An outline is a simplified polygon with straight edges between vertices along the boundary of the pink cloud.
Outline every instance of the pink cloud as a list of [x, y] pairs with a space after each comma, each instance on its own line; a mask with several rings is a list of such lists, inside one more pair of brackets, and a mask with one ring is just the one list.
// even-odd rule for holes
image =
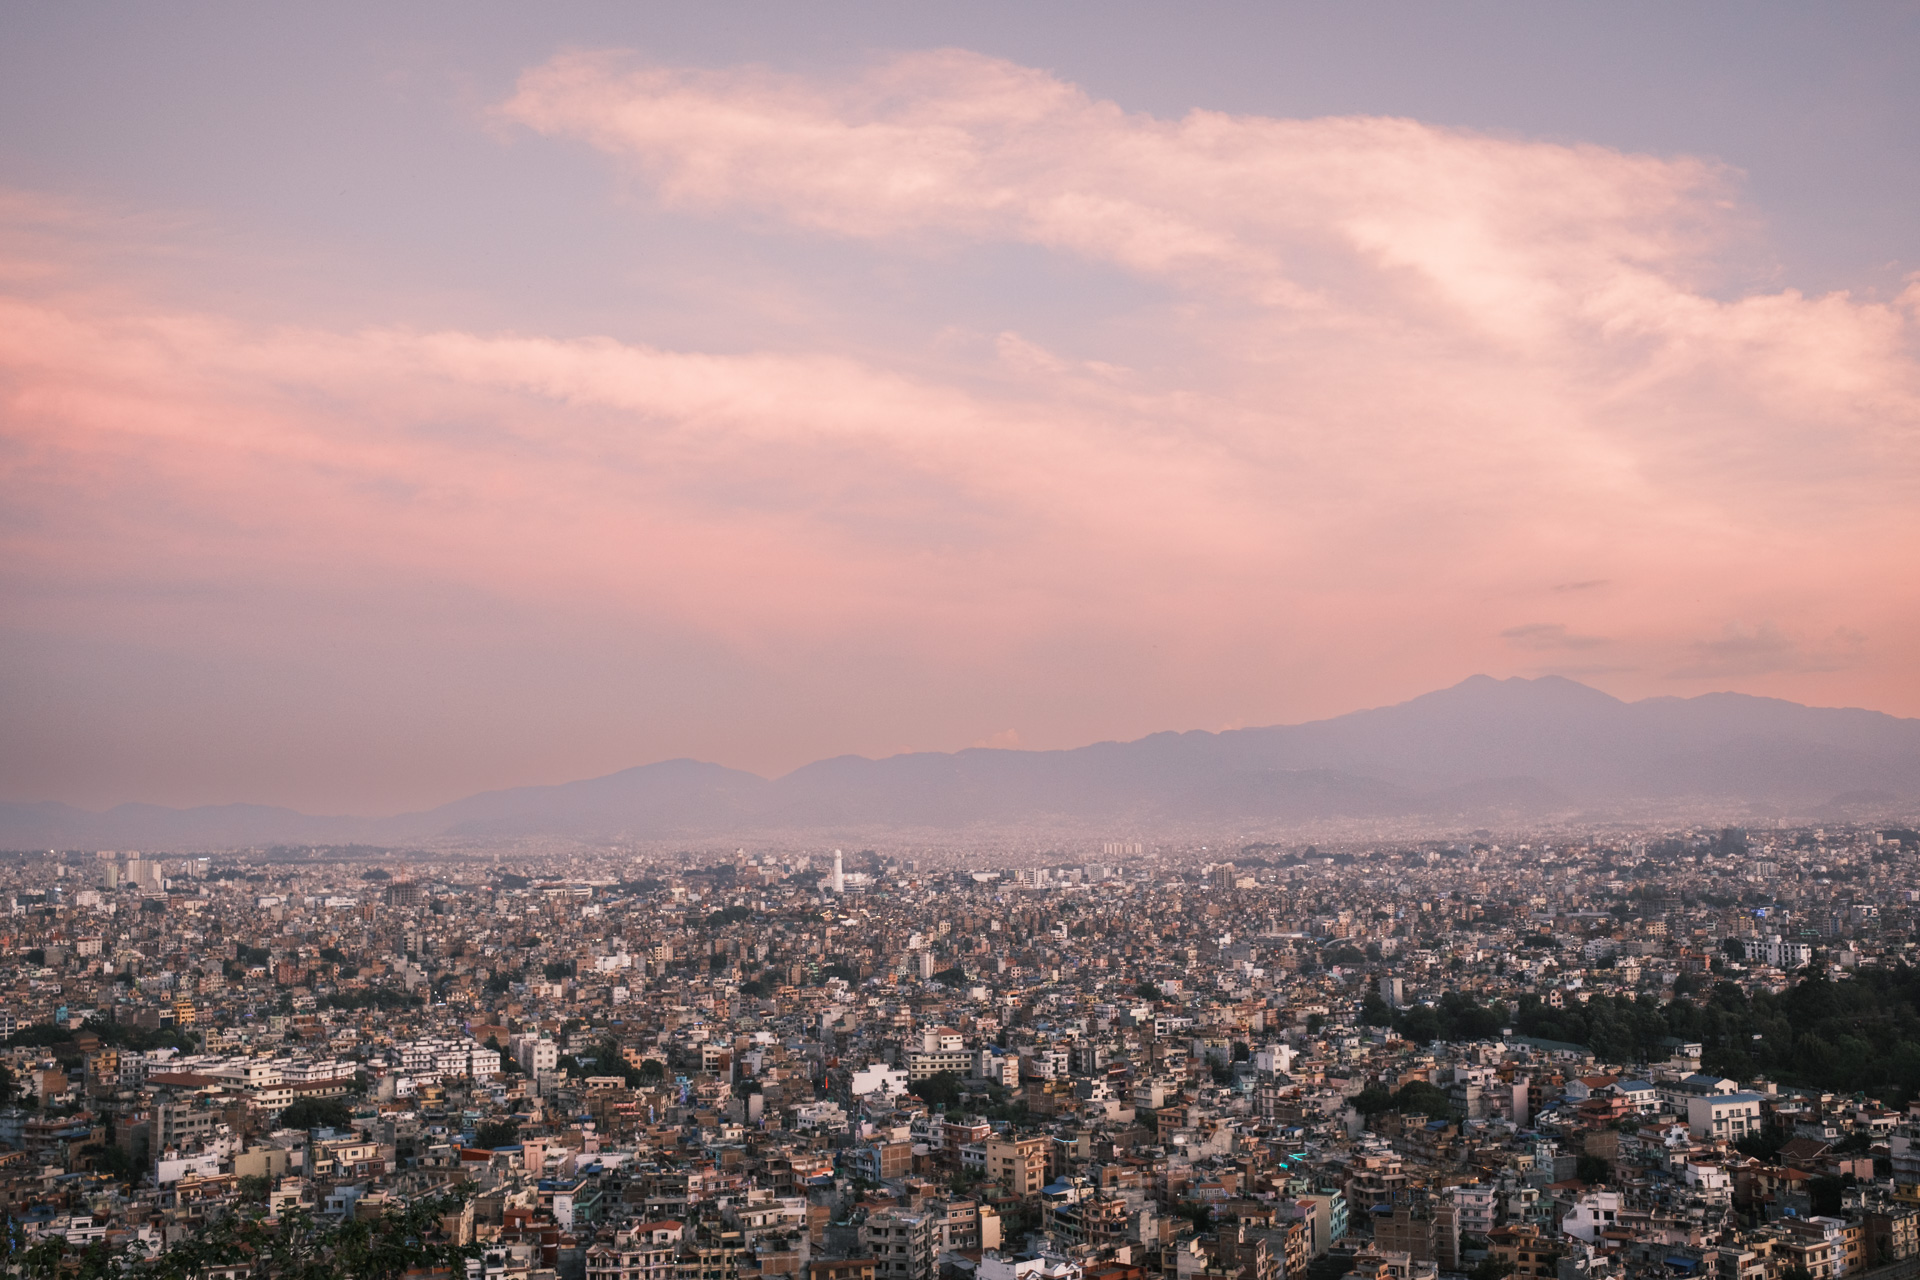
[[[777, 734], [745, 713], [715, 730], [665, 722], [638, 746], [586, 703], [561, 712], [589, 743], [572, 772], [691, 751], [770, 770], [839, 750], [999, 741], [1051, 746], [1180, 726], [1296, 719], [1413, 694], [1478, 669], [1504, 674], [1580, 650], [1595, 681], [1626, 695], [1723, 686], [1920, 713], [1916, 394], [1915, 290], [1895, 301], [1714, 292], [1751, 219], [1733, 202], [1734, 178], [1708, 162], [1490, 137], [1394, 119], [1271, 120], [1198, 112], [1171, 121], [1130, 113], [1043, 73], [962, 52], [896, 58], [846, 82], [640, 66], [620, 55], [569, 55], [526, 73], [503, 118], [616, 156], [662, 202], [718, 219], [871, 245], [907, 260], [948, 243], [1025, 242], [1164, 283], [1172, 301], [1130, 321], [1148, 353], [1052, 350], [1009, 315], [1003, 328], [930, 352], [921, 334], [882, 350], [822, 328], [807, 346], [717, 355], [581, 334], [402, 327], [373, 307], [363, 327], [273, 326], [102, 283], [86, 217], [22, 197], [0, 205], [0, 283], [0, 464], [13, 508], [0, 532], [13, 626], [56, 636], [123, 627], [174, 642], [271, 649], [377, 617], [403, 643], [472, 644], [435, 600], [482, 600], [539, 622], [500, 640], [539, 649], [547, 625], [615, 663], [624, 636], [719, 653], [787, 698]], [[829, 677], [833, 654], [880, 655]]]
[[[1456, 403], [1474, 398], [1494, 365], [1502, 366], [1498, 414], [1537, 394], [1543, 408], [1504, 445], [1572, 458], [1628, 495], [1642, 490], [1645, 470], [1689, 465], [1688, 455], [1710, 449], [1733, 474], [1773, 466], [1779, 478], [1846, 472], [1868, 465], [1911, 469], [1911, 457], [1884, 437], [1920, 413], [1910, 333], [1916, 291], [1894, 305], [1781, 293], [1722, 300], [1702, 291], [1719, 269], [1713, 256], [1747, 221], [1732, 203], [1730, 175], [1705, 161], [1500, 138], [1391, 118], [1276, 120], [1195, 111], [1175, 121], [1125, 112], [1043, 72], [953, 49], [894, 58], [846, 81], [823, 82], [757, 70], [705, 71], [639, 66], [620, 54], [568, 54], [527, 73], [501, 116], [545, 133], [578, 137], [634, 166], [670, 206], [757, 214], [843, 237], [898, 241], [930, 236], [1021, 241], [1064, 250], [1172, 281], [1216, 311], [1209, 348], [1242, 356], [1209, 376], [1290, 381], [1300, 364], [1353, 359], [1355, 381], [1404, 365], [1413, 379], [1459, 374], [1439, 391]], [[1841, 434], [1826, 426], [1838, 398], [1856, 420]], [[1227, 311], [1250, 298], [1267, 312]]]
[[527, 73], [500, 115], [544, 133], [577, 137], [634, 163], [666, 202], [688, 208], [745, 208], [846, 237], [903, 237], [930, 234], [1007, 238], [1069, 250], [1145, 272], [1187, 278], [1301, 310], [1352, 310], [1353, 268], [1417, 278], [1439, 303], [1518, 341], [1544, 316], [1560, 321], [1568, 295], [1588, 295], [1589, 319], [1612, 324], [1644, 307], [1643, 287], [1662, 293], [1661, 272], [1694, 261], [1721, 220], [1726, 175], [1707, 163], [1495, 138], [1395, 118], [1265, 119], [1198, 110], [1171, 121], [1123, 111], [1047, 74], [962, 50], [899, 56], [847, 81], [825, 82], [755, 70], [709, 71], [648, 67], [616, 53], [567, 54]]

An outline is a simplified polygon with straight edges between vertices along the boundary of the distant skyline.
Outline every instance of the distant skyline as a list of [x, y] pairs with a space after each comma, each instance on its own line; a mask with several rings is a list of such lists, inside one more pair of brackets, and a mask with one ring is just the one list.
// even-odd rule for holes
[[1296, 723], [1401, 701], [1468, 676], [1564, 674], [1625, 699], [1725, 690], [1920, 716], [1920, 113], [1915, 6], [1207, 6], [978, 6], [943, 14], [887, 6], [355, 5], [304, 11], [184, 4], [10, 9], [0, 75], [0, 801], [283, 804], [312, 813], [386, 813], [684, 756], [773, 776], [820, 757], [992, 745], [1055, 748], [1181, 729]]

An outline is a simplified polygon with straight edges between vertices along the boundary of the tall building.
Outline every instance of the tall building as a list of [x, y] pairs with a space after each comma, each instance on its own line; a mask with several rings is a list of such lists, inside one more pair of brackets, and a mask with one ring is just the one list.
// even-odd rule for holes
[[136, 853], [131, 853], [126, 857], [119, 879], [122, 884], [130, 884], [143, 892], [156, 893], [164, 890], [163, 865], [158, 859], [144, 859]]
[[842, 850], [836, 849], [834, 853], [833, 869], [831, 874], [830, 889], [836, 895], [845, 893], [845, 885]]

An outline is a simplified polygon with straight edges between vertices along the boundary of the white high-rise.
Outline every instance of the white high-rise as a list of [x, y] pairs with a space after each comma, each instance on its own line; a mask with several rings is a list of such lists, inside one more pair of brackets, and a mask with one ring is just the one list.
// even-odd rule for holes
[[844, 893], [845, 885], [841, 850], [835, 849], [830, 885], [831, 891], [836, 895]]

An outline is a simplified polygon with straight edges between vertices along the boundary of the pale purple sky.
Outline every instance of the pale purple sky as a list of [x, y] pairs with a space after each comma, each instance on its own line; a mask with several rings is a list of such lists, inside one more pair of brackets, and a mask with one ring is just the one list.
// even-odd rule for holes
[[1470, 674], [1567, 673], [1627, 698], [1728, 688], [1920, 715], [1915, 322], [1920, 321], [1920, 7], [1733, 5], [328, 5], [16, 6], [0, 60], [0, 800], [262, 802], [371, 813], [686, 754], [771, 774], [824, 755], [1090, 740], [1311, 718], [1405, 698]]

